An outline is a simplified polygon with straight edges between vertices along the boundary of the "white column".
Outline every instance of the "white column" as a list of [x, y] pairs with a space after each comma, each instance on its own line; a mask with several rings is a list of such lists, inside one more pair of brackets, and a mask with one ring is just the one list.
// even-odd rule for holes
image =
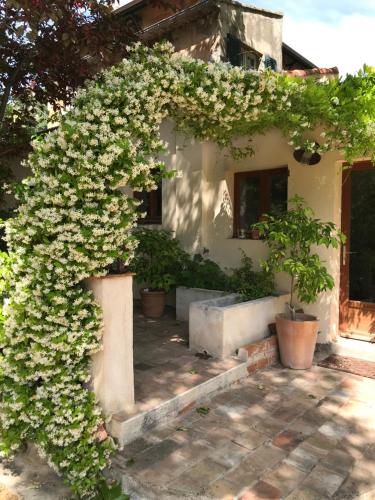
[[104, 320], [103, 345], [103, 350], [93, 355], [92, 360], [92, 387], [104, 412], [107, 416], [131, 410], [134, 403], [134, 378], [133, 355], [133, 297], [132, 288], [133, 274], [110, 275], [100, 278], [91, 278], [86, 281], [88, 288], [93, 291], [95, 298], [102, 308]]

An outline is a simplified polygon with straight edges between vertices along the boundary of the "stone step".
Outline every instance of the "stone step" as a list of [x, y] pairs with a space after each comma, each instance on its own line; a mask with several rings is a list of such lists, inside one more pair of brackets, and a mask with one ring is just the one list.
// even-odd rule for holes
[[347, 356], [368, 361], [372, 361], [375, 362], [375, 343], [362, 340], [351, 339], [351, 338], [338, 337], [336, 341], [330, 344], [331, 352], [338, 355]]
[[247, 366], [247, 362], [239, 362], [237, 365], [182, 393], [172, 398], [149, 410], [131, 416], [122, 414], [114, 415], [108, 426], [108, 430], [112, 436], [118, 439], [120, 446], [127, 444], [139, 437], [148, 430], [160, 424], [164, 424], [178, 416], [184, 409], [190, 405], [204, 401], [209, 397], [213, 397], [217, 392], [228, 387], [234, 382], [246, 377], [248, 375]]

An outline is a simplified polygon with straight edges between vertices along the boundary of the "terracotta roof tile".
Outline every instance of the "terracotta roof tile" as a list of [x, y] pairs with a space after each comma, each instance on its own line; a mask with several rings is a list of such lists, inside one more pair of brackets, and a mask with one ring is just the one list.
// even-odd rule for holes
[[285, 73], [290, 76], [300, 77], [304, 77], [318, 75], [334, 76], [334, 77], [339, 75], [339, 71], [337, 67], [333, 67], [331, 68], [320, 68], [304, 69], [306, 70], [301, 69], [297, 69], [286, 71]]

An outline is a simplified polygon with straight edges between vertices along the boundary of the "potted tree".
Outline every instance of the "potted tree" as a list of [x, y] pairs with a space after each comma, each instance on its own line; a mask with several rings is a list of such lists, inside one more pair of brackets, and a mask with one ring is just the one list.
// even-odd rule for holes
[[319, 321], [315, 316], [296, 312], [295, 295], [301, 303], [314, 303], [320, 293], [334, 287], [334, 281], [318, 254], [313, 249], [319, 246], [338, 248], [340, 244], [345, 241], [345, 237], [333, 222], [324, 222], [315, 218], [312, 209], [307, 207], [303, 198], [296, 196], [289, 200], [289, 210], [278, 216], [269, 215], [267, 219], [254, 225], [259, 231], [260, 236], [264, 236], [269, 249], [269, 258], [261, 264], [266, 271], [281, 272], [287, 273], [290, 278], [290, 301], [288, 305], [289, 313], [276, 315], [276, 326], [282, 364], [287, 367], [298, 369], [305, 369], [311, 367], [317, 338]]
[[146, 228], [138, 228], [135, 233], [135, 237], [138, 241], [138, 245], [133, 259], [129, 267], [131, 271], [136, 274], [136, 281], [145, 287], [140, 290], [143, 315], [153, 318], [158, 318], [162, 316], [165, 308], [166, 294], [175, 284], [186, 254], [181, 248], [179, 242], [173, 238], [171, 232], [163, 230], [154, 230]]

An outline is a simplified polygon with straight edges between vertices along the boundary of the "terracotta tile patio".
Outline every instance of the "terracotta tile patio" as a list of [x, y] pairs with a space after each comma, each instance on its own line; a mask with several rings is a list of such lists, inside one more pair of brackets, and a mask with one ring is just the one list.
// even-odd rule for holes
[[123, 479], [125, 490], [132, 494], [131, 498], [154, 499], [182, 498], [253, 499], [277, 499], [300, 500], [333, 498], [338, 500], [360, 498], [368, 500], [375, 499], [375, 380], [364, 378], [315, 366], [309, 371], [296, 371], [274, 367], [260, 371], [201, 405], [209, 409], [208, 415], [200, 415], [194, 408], [165, 427], [155, 429], [129, 445], [115, 456], [112, 472]]
[[230, 359], [223, 361], [212, 359], [201, 359], [193, 355], [188, 348], [188, 341], [189, 335], [187, 323], [175, 320], [175, 310], [167, 308], [166, 312], [161, 320], [153, 320], [144, 317], [137, 305], [134, 311], [134, 376], [136, 405], [132, 414], [148, 410], [182, 393], [239, 364], [236, 359]]
[[[200, 403], [201, 412], [194, 406], [165, 426], [146, 432], [115, 455], [109, 475], [123, 481], [125, 491], [131, 494], [131, 500], [159, 500], [192, 498], [207, 499], [272, 499], [305, 500], [324, 499], [347, 500], [356, 498], [375, 500], [375, 380], [365, 378], [316, 366], [306, 371], [294, 371], [275, 366], [251, 375], [210, 399]], [[135, 376], [138, 407], [159, 403], [226, 369], [221, 362], [196, 358], [188, 352], [186, 324], [176, 321], [168, 313], [162, 323], [147, 320], [135, 310]], [[70, 496], [60, 479], [33, 453], [19, 456], [15, 465], [0, 462], [0, 499], [4, 485], [26, 500], [62, 500]]]

